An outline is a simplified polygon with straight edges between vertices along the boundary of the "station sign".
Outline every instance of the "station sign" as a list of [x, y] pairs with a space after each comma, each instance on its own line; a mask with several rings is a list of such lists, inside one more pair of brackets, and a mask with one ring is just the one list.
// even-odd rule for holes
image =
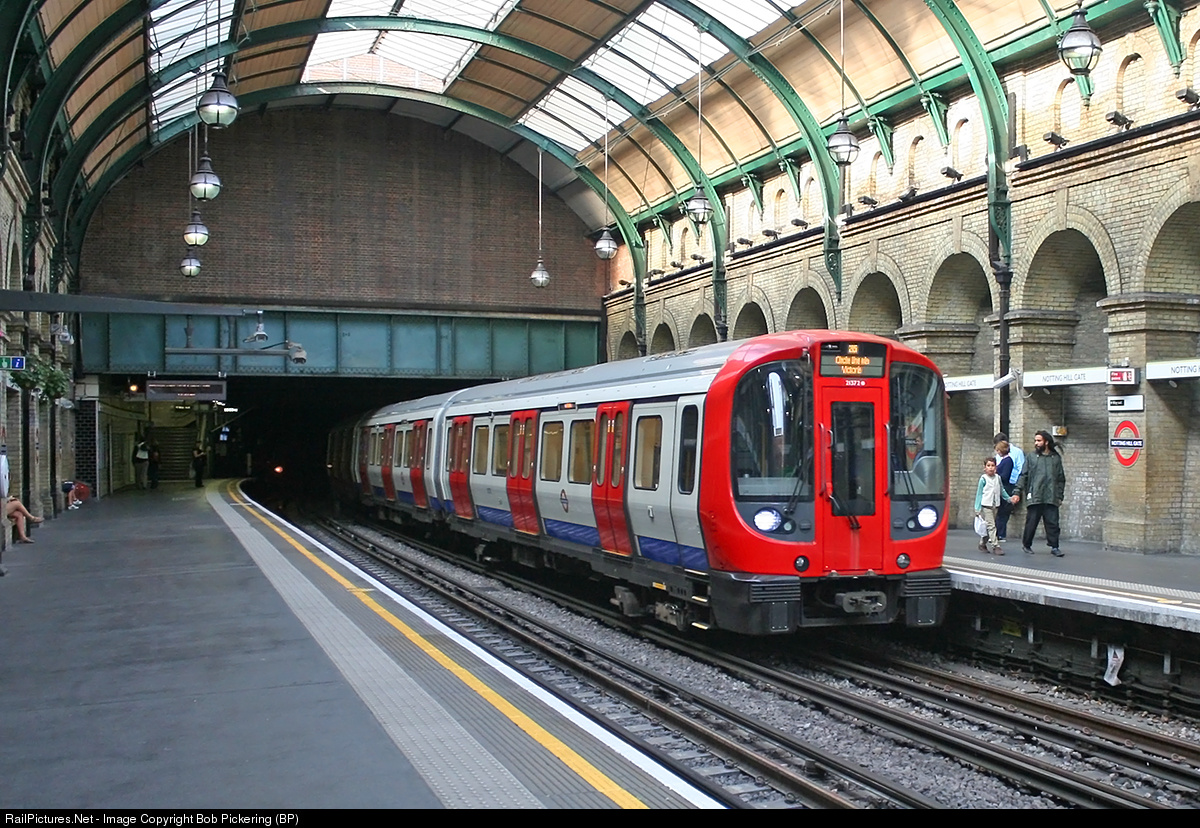
[[1187, 359], [1183, 360], [1176, 360], [1148, 362], [1145, 371], [1146, 379], [1150, 380], [1200, 378], [1200, 359]]
[[25, 370], [25, 366], [26, 356], [4, 356], [0, 358], [0, 370], [19, 371]]
[[991, 390], [996, 379], [990, 374], [979, 374], [966, 376], [948, 377], [944, 379], [946, 391], [951, 392], [977, 390]]
[[227, 394], [227, 383], [223, 380], [148, 380], [146, 384], [146, 400], [151, 401], [225, 401]]
[[1021, 381], [1022, 386], [1026, 388], [1094, 384], [1110, 384], [1109, 374], [1110, 370], [1107, 366], [1086, 368], [1075, 368], [1041, 371], [1028, 371], [1023, 374]]
[[1144, 446], [1144, 441], [1136, 425], [1128, 419], [1118, 424], [1109, 443], [1117, 460], [1122, 466], [1131, 467], [1136, 463]]
[[1110, 368], [1108, 371], [1108, 385], [1135, 385], [1138, 383], [1137, 374], [1137, 368]]
[[1127, 395], [1123, 396], [1111, 396], [1107, 397], [1107, 408], [1109, 412], [1142, 412], [1145, 410], [1144, 395]]

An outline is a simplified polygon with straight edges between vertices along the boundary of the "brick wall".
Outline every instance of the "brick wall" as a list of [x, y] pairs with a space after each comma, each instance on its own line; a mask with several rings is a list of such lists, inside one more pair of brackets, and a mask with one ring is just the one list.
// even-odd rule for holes
[[200, 251], [202, 275], [187, 281], [177, 271], [186, 248], [180, 236], [189, 216], [187, 201], [188, 161], [186, 141], [176, 141], [135, 169], [112, 190], [90, 222], [79, 274], [85, 292], [175, 300], [206, 299], [219, 302], [319, 306], [509, 310], [596, 311], [605, 273], [577, 216], [547, 190], [544, 200], [544, 237], [551, 287], [535, 290], [528, 279], [537, 259], [537, 181], [517, 164], [465, 136], [415, 120], [351, 110], [315, 111], [284, 110], [261, 115], [246, 113], [228, 130], [210, 133], [210, 153], [224, 186], [218, 198], [200, 208], [212, 238]]

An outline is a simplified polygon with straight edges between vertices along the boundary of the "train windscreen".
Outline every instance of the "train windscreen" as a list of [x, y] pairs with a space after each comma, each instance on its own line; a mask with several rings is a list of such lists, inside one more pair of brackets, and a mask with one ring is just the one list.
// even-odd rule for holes
[[948, 466], [947, 440], [945, 426], [945, 394], [939, 375], [928, 368], [910, 363], [892, 362], [890, 381], [891, 408], [889, 465], [892, 475], [892, 495], [895, 500], [918, 500], [944, 497]]
[[811, 500], [813, 495], [813, 388], [811, 363], [792, 360], [765, 364], [749, 371], [740, 381], [734, 394], [731, 441], [734, 496], [740, 499], [789, 500]]

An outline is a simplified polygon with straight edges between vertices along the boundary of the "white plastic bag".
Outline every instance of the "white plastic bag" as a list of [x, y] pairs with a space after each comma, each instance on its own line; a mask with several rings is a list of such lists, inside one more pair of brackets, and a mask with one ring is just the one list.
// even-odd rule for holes
[[976, 534], [981, 538], [987, 537], [988, 533], [987, 525], [985, 519], [980, 515], [976, 515], [974, 521], [974, 529]]

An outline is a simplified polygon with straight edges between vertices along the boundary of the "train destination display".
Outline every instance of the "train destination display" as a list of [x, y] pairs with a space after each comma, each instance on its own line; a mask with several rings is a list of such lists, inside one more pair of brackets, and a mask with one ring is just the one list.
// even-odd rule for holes
[[821, 345], [820, 354], [820, 375], [835, 377], [880, 378], [884, 376], [886, 346], [878, 343], [860, 342], [828, 342]]

